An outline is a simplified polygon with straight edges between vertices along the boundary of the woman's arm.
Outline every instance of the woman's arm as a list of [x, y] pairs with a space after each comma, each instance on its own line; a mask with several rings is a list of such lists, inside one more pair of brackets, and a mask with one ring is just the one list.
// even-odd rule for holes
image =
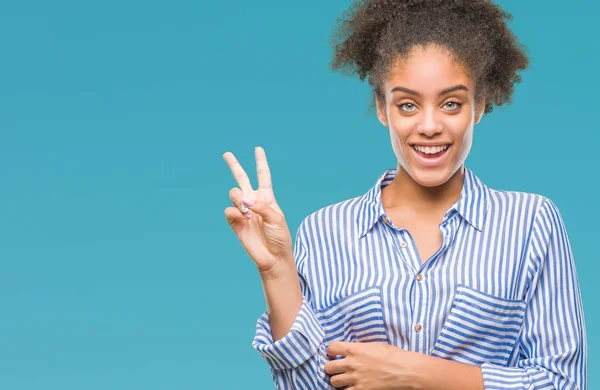
[[298, 388], [317, 389], [328, 388], [323, 369], [323, 363], [318, 356], [323, 345], [324, 331], [316, 316], [311, 302], [312, 298], [311, 292], [302, 275], [301, 271], [307, 258], [307, 250], [304, 245], [304, 220], [297, 232], [293, 250], [295, 266], [293, 271], [285, 270], [281, 272], [287, 276], [277, 280], [270, 277], [262, 278], [268, 309], [258, 318], [255, 335], [252, 345], [267, 361], [271, 369], [275, 387], [279, 389], [294, 389]]
[[481, 366], [485, 389], [570, 389], [587, 390], [587, 348], [585, 322], [580, 290], [574, 261], [563, 220], [556, 205], [547, 198], [536, 218], [530, 244], [529, 254], [531, 279], [527, 297], [528, 305], [519, 342], [521, 358], [516, 367], [504, 367], [486, 363]]
[[273, 341], [277, 341], [284, 337], [290, 330], [302, 306], [303, 300], [295, 260], [291, 252], [289, 258], [281, 261], [273, 269], [266, 272], [260, 272], [260, 275], [267, 308], [268, 318]]
[[528, 305], [519, 342], [522, 358], [514, 368], [485, 363], [479, 367], [428, 356], [421, 359], [417, 371], [421, 389], [433, 390], [470, 389], [498, 390], [512, 389], [516, 390], [535, 389], [557, 390], [562, 389], [587, 390], [587, 349], [585, 323], [578, 280], [575, 265], [564, 224], [556, 205], [551, 200], [546, 200], [536, 218], [533, 234], [531, 238], [530, 256], [531, 264], [529, 271], [532, 275], [528, 296]]
[[484, 385], [481, 367], [466, 364], [422, 354], [422, 359], [418, 359], [415, 369], [417, 378], [415, 387], [420, 390], [485, 390]]
[[[484, 390], [482, 371], [478, 366], [464, 364], [416, 352], [408, 351], [382, 342], [370, 343], [342, 342], [333, 342], [328, 346], [327, 355], [330, 360], [324, 365], [325, 372], [331, 375], [331, 384], [339, 388], [343, 387], [350, 390], [361, 389], [414, 390]], [[342, 355], [342, 359], [336, 358]]]

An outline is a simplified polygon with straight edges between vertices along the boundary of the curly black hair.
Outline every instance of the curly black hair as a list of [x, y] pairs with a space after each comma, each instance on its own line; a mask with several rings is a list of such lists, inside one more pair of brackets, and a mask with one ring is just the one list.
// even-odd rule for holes
[[376, 98], [384, 102], [382, 82], [390, 66], [400, 59], [406, 58], [413, 47], [433, 44], [446, 48], [466, 69], [476, 82], [476, 101], [485, 96], [485, 113], [492, 112], [494, 104], [498, 106], [510, 102], [514, 84], [522, 81], [518, 71], [526, 69], [529, 63], [525, 48], [518, 41], [505, 23], [513, 17], [490, 0], [357, 0], [338, 20], [332, 39], [334, 53], [331, 68], [347, 74], [357, 74], [362, 82], [367, 77]]

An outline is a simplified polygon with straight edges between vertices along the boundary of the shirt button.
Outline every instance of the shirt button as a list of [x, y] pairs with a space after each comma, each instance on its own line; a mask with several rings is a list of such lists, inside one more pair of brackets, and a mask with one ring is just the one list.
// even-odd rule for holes
[[416, 278], [418, 281], [422, 281], [423, 280], [423, 276], [422, 274], [418, 274], [416, 277]]
[[418, 324], [418, 322], [415, 326], [415, 328], [414, 328], [416, 332], [420, 332], [422, 329], [422, 328], [421, 324]]
[[403, 241], [400, 243], [400, 245], [403, 249], [404, 248], [407, 246], [407, 243]]
[[384, 223], [387, 223], [385, 224], [389, 223], [389, 219], [388, 217], [384, 215], [383, 218]]

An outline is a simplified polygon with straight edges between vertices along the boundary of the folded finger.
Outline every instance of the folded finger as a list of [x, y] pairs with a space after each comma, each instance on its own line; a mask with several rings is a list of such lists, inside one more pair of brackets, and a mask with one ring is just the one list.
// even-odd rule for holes
[[330, 382], [332, 386], [337, 387], [349, 386], [354, 384], [354, 382], [351, 375], [347, 374], [340, 374], [332, 376], [331, 375]]
[[252, 217], [252, 212], [244, 213], [242, 213], [240, 209], [237, 207], [227, 207], [224, 212], [225, 215], [227, 220], [228, 224], [232, 225], [233, 223], [238, 222], [242, 220], [246, 220]]
[[253, 201], [245, 197], [242, 191], [238, 188], [234, 188], [229, 191], [229, 196], [234, 206], [238, 207], [243, 213], [249, 212], [248, 206], [253, 206]]
[[341, 360], [332, 360], [327, 362], [324, 366], [324, 370], [327, 374], [332, 375], [343, 373], [347, 371], [347, 369], [345, 366], [346, 361], [345, 363], [342, 358]]
[[235, 187], [229, 191], [229, 197], [232, 202], [235, 206], [239, 207], [242, 203], [243, 192], [239, 189], [239, 188]]
[[330, 343], [327, 349], [327, 354], [330, 358], [334, 358], [339, 355], [344, 356], [346, 356], [351, 352], [353, 345], [354, 347], [353, 343], [347, 342], [343, 342], [333, 341], [335, 342]]

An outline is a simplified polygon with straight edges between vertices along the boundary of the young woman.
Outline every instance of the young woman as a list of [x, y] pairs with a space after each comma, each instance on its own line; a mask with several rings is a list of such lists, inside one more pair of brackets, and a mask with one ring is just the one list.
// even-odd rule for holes
[[442, 389], [446, 390], [509, 389], [587, 389], [587, 349], [584, 316], [576, 270], [565, 227], [555, 203], [538, 194], [490, 189], [464, 163], [471, 147], [474, 127], [485, 113], [510, 100], [519, 71], [525, 69], [529, 61], [505, 22], [510, 16], [489, 0], [365, 0], [357, 3], [344, 15], [335, 38], [333, 68], [356, 73], [371, 84], [379, 121], [389, 129], [392, 147], [399, 163], [395, 169], [386, 170], [364, 195], [322, 208], [302, 220], [294, 245], [282, 211], [275, 201], [265, 151], [259, 147], [255, 149], [259, 188], [254, 191], [244, 170], [230, 152], [223, 154], [240, 187], [229, 191], [234, 206], [225, 210], [226, 218], [260, 273], [268, 309], [258, 320], [253, 346], [269, 363], [277, 389]]

